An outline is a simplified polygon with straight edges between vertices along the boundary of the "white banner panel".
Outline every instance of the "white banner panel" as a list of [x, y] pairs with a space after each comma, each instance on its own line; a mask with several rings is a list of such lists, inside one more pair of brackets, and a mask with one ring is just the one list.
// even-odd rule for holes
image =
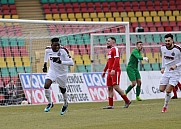
[[[67, 83], [67, 89], [68, 99], [69, 103], [76, 102], [98, 102], [107, 101], [108, 95], [108, 93], [106, 83], [106, 79], [101, 77], [101, 73], [70, 73], [68, 74]], [[47, 74], [39, 73], [28, 74], [22, 73], [24, 74], [20, 74], [20, 76], [21, 84], [24, 90], [25, 95], [29, 102], [30, 102], [34, 104], [38, 104], [47, 103], [47, 100], [45, 96], [44, 89], [45, 75]], [[142, 79], [142, 84], [140, 97], [143, 99], [154, 99], [163, 98], [165, 97], [165, 93], [160, 93], [159, 88], [159, 83], [161, 76], [161, 75], [160, 71], [142, 71], [140, 72]], [[59, 103], [63, 102], [63, 98], [61, 93], [58, 87], [58, 85], [59, 84], [53, 83], [50, 89], [52, 94], [52, 99], [54, 103]], [[121, 77], [121, 83], [120, 85], [121, 89], [125, 90], [131, 83], [132, 82], [127, 81], [127, 76], [126, 72], [122, 72]], [[135, 87], [128, 95], [128, 96], [131, 100], [135, 100], [136, 96]], [[122, 98], [117, 94], [119, 93], [114, 92], [114, 100], [122, 100]], [[181, 93], [179, 89], [178, 92], [178, 97], [181, 97]]]

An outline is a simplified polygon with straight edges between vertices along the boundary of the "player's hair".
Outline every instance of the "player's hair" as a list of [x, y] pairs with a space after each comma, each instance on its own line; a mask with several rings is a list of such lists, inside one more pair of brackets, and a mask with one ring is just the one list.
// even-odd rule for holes
[[170, 33], [167, 34], [163, 37], [165, 38], [169, 38], [169, 36], [172, 40], [173, 39], [173, 35]]
[[136, 44], [137, 45], [140, 43], [144, 43], [141, 41], [137, 41]]
[[115, 37], [111, 37], [109, 38], [115, 41], [116, 44], [116, 38]]
[[59, 38], [55, 38], [57, 37], [51, 39], [51, 43], [58, 42], [59, 42]]

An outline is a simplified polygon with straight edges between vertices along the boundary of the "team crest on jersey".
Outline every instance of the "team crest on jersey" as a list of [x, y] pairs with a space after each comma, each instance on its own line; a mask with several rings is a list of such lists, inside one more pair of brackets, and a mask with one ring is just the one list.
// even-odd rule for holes
[[173, 52], [170, 54], [173, 56], [175, 56], [175, 53]]

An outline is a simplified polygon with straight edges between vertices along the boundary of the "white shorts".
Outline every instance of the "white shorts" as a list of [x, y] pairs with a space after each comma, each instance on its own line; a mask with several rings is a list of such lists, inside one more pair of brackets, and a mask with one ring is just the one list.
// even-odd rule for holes
[[48, 72], [45, 78], [45, 79], [49, 79], [53, 81], [51, 82], [55, 82], [59, 84], [59, 87], [64, 88], [66, 88], [67, 78], [67, 74], [62, 74], [64, 75], [60, 74], [56, 74], [51, 72]]
[[172, 72], [168, 73], [164, 73], [161, 78], [160, 83], [160, 85], [169, 85], [167, 84], [174, 86], [176, 86], [178, 83], [180, 78], [180, 74], [179, 73], [175, 73]]

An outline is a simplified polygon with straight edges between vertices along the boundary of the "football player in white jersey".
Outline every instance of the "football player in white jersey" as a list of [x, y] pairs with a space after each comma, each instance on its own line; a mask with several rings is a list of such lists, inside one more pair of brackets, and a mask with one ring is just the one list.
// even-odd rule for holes
[[173, 35], [171, 34], [166, 34], [164, 38], [165, 38], [165, 46], [164, 44], [161, 48], [162, 56], [162, 67], [161, 71], [162, 75], [160, 82], [160, 86], [159, 88], [161, 92], [164, 92], [166, 89], [166, 93], [164, 105], [162, 109], [162, 111], [163, 113], [167, 111], [168, 103], [169, 102], [171, 97], [171, 93], [174, 87], [178, 84], [180, 76], [181, 66], [181, 47], [177, 45], [175, 45], [173, 39]]
[[73, 66], [74, 64], [74, 63], [70, 55], [69, 54], [68, 50], [60, 46], [59, 42], [59, 38], [55, 38], [51, 39], [51, 47], [47, 47], [45, 51], [44, 61], [43, 72], [47, 72], [47, 66], [48, 58], [50, 61], [50, 66], [47, 74], [45, 78], [46, 79], [45, 82], [44, 86], [45, 90], [45, 95], [48, 101], [49, 102], [47, 106], [44, 110], [45, 112], [49, 112], [50, 110], [53, 106], [53, 102], [52, 102], [50, 89], [49, 89], [52, 83], [56, 81], [59, 84], [59, 88], [62, 94], [64, 99], [64, 103], [60, 112], [61, 116], [62, 115], [66, 112], [68, 105], [67, 99], [66, 84], [67, 80], [68, 66]]

